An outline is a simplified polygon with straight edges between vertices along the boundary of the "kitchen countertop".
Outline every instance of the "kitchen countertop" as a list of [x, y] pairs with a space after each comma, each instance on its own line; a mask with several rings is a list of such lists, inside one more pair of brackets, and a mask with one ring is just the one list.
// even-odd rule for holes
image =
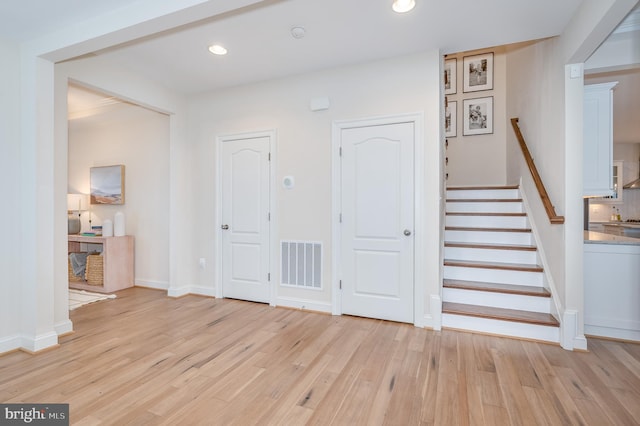
[[605, 226], [614, 226], [627, 228], [631, 228], [635, 229], [640, 228], [640, 223], [634, 222], [603, 222], [605, 223], [601, 223]]
[[584, 231], [584, 243], [589, 244], [608, 244], [631, 245], [640, 245], [640, 238], [636, 238], [621, 236], [614, 235], [591, 231]]

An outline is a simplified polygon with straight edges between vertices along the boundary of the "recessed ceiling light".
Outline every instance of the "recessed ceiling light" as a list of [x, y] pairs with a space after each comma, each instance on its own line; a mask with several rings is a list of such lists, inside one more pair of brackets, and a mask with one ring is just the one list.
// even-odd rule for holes
[[227, 53], [227, 49], [220, 45], [210, 45], [208, 49], [210, 52], [216, 55], [226, 55]]
[[415, 6], [415, 0], [394, 0], [392, 6], [392, 8], [395, 12], [400, 13], [404, 13], [408, 12], [414, 8]]

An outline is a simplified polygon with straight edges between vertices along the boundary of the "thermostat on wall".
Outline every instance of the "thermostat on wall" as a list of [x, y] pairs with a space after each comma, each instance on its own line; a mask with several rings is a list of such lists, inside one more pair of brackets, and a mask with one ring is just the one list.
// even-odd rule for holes
[[285, 176], [283, 179], [283, 187], [286, 189], [292, 189], [294, 186], [295, 181], [293, 176]]

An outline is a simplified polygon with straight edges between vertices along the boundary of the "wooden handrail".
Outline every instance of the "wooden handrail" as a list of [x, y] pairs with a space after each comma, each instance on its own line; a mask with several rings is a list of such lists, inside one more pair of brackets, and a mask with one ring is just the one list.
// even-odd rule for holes
[[564, 224], [564, 216], [558, 216], [550, 199], [540, 176], [534, 163], [534, 161], [527, 146], [518, 124], [519, 118], [511, 118], [511, 122], [528, 167], [534, 181], [542, 202], [551, 224]]

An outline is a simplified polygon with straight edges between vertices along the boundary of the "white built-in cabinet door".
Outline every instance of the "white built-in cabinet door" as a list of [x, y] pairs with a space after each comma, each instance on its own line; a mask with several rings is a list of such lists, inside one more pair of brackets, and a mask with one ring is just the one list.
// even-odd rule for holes
[[585, 85], [584, 92], [583, 170], [583, 196], [612, 196], [614, 191], [612, 170], [613, 164], [613, 88], [617, 85], [617, 81], [601, 84]]

